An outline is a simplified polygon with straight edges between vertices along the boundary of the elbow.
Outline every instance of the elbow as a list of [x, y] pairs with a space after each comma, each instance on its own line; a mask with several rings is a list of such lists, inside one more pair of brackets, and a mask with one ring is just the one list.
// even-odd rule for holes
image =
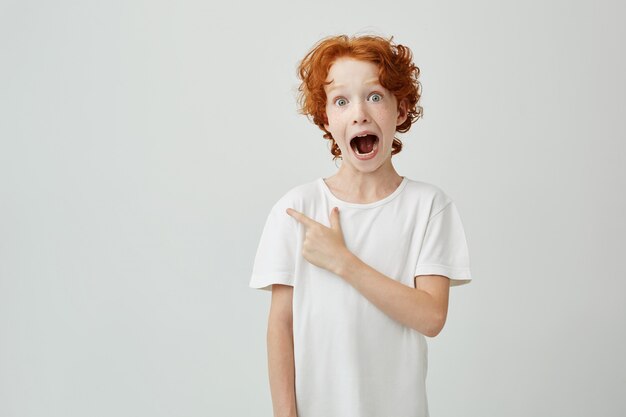
[[446, 314], [438, 314], [431, 317], [426, 324], [426, 326], [422, 332], [425, 336], [433, 338], [440, 334], [445, 324], [446, 320]]

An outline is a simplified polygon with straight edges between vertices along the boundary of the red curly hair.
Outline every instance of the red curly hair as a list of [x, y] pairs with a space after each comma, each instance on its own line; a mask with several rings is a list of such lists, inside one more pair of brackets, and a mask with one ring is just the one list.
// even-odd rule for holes
[[[325, 110], [327, 98], [324, 88], [330, 68], [338, 58], [348, 57], [377, 64], [379, 70], [379, 83], [395, 95], [399, 106], [403, 99], [407, 105], [407, 120], [396, 128], [396, 132], [405, 133], [423, 114], [423, 109], [418, 103], [421, 96], [421, 84], [418, 80], [420, 70], [412, 61], [412, 54], [409, 48], [392, 42], [393, 36], [388, 40], [380, 36], [368, 35], [350, 37], [344, 35], [326, 37], [319, 41], [304, 57], [297, 68], [298, 77], [302, 81], [298, 89], [299, 113], [305, 115], [324, 132], [323, 137], [331, 141], [331, 151], [334, 160], [341, 157], [341, 151], [330, 132], [324, 128], [327, 118]], [[391, 155], [399, 153], [402, 148], [402, 143], [398, 138], [394, 138]]]

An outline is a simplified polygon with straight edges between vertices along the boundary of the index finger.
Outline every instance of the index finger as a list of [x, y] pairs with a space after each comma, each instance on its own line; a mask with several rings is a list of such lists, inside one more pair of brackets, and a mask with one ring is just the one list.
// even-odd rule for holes
[[288, 214], [293, 217], [298, 221], [306, 226], [310, 226], [315, 224], [319, 224], [319, 223], [303, 214], [291, 208], [287, 208], [286, 210], [287, 214]]

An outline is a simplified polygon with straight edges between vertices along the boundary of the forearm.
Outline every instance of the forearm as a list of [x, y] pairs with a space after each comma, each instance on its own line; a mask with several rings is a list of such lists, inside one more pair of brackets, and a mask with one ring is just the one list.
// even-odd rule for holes
[[278, 322], [274, 322], [270, 319], [268, 326], [267, 338], [268, 354], [268, 367], [271, 393], [274, 413], [274, 417], [296, 417], [295, 384], [295, 374], [293, 340], [293, 333], [290, 325]]
[[405, 285], [381, 273], [362, 261], [352, 253], [348, 253], [337, 269], [335, 273], [344, 279], [383, 312], [393, 319], [427, 336], [432, 337], [436, 336], [443, 327], [446, 317], [446, 312], [428, 292]]

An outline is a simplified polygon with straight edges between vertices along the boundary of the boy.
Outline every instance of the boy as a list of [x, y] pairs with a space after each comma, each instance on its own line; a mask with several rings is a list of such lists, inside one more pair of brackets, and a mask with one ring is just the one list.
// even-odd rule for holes
[[301, 112], [311, 117], [331, 143], [331, 154], [343, 161], [336, 174], [292, 188], [275, 204], [268, 216], [256, 255], [250, 287], [273, 291], [267, 334], [270, 385], [275, 416], [322, 417], [428, 417], [425, 383], [427, 364], [427, 337], [434, 337], [441, 331], [447, 316], [449, 287], [471, 281], [468, 250], [460, 217], [453, 200], [438, 187], [398, 175], [392, 164], [392, 155], [401, 151], [402, 144], [393, 134], [406, 131], [421, 116], [419, 72], [408, 48], [377, 36], [348, 37], [344, 35], [322, 39], [304, 58], [299, 66]]

